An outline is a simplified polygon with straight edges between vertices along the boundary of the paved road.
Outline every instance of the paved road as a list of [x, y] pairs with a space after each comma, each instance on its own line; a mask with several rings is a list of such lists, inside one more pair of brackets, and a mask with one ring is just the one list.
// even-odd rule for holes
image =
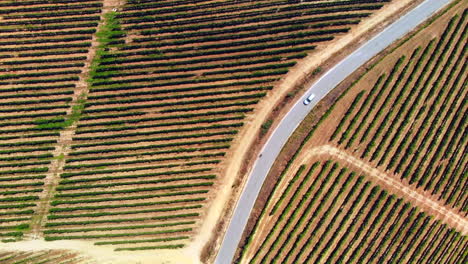
[[[250, 214], [263, 183], [270, 169], [283, 146], [296, 128], [318, 102], [330, 91], [348, 76], [365, 63], [383, 50], [395, 41], [399, 39], [409, 32], [451, 1], [452, 0], [427, 0], [389, 26], [376, 36], [367, 42], [327, 72], [316, 82], [307, 91], [295, 104], [289, 111], [274, 131], [261, 151], [262, 157], [257, 159], [236, 207], [222, 244], [215, 261], [216, 264], [227, 264], [232, 262], [240, 240]], [[302, 101], [312, 93], [316, 96], [309, 105], [305, 106]]]

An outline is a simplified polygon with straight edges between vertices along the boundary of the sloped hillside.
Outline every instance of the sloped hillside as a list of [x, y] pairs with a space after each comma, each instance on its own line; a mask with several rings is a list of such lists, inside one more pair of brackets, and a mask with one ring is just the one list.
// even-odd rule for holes
[[466, 113], [467, 5], [465, 1], [455, 1], [443, 14], [391, 50], [388, 55], [370, 67], [364, 75], [358, 77], [314, 125], [303, 123], [299, 129], [309, 132], [281, 173], [280, 179], [274, 187], [262, 212], [240, 253], [239, 262], [244, 263], [465, 263], [468, 244], [468, 207], [466, 168]]
[[[213, 230], [218, 218], [207, 218], [211, 204], [225, 194], [219, 190], [232, 184], [232, 177], [226, 180], [225, 168], [233, 158], [232, 152], [244, 141], [238, 136], [249, 122], [264, 122], [255, 119], [259, 104], [277, 91], [277, 86], [296, 64], [319, 48], [323, 50], [348, 34], [363, 21], [375, 18], [374, 13], [393, 3], [388, 0], [303, 0], [247, 1], [182, 0], [160, 1], [138, 0], [37, 0], [17, 1], [1, 0], [0, 6], [0, 237], [3, 243], [43, 238], [47, 241], [68, 240], [82, 240], [121, 251], [178, 249], [188, 247], [198, 233], [202, 224], [209, 224]], [[221, 216], [220, 210], [214, 209], [216, 216]]]

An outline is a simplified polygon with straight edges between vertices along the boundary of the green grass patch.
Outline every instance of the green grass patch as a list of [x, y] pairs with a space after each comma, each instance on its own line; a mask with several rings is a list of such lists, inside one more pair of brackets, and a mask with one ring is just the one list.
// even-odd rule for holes
[[266, 134], [271, 127], [273, 123], [273, 120], [271, 119], [269, 119], [261, 125], [261, 128], [260, 135], [263, 136]]

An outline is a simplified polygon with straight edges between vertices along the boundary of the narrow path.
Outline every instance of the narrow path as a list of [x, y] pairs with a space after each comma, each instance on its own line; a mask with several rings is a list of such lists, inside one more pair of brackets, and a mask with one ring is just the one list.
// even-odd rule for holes
[[[76, 120], [63, 129], [60, 133], [53, 155], [54, 157], [50, 164], [49, 169], [44, 182], [44, 189], [39, 195], [39, 203], [31, 222], [31, 227], [28, 233], [25, 233], [25, 239], [37, 239], [42, 238], [41, 231], [46, 221], [50, 206], [50, 202], [53, 197], [55, 192], [55, 188], [58, 184], [65, 162], [65, 158], [71, 150], [71, 142], [76, 130]], [[91, 64], [95, 56], [99, 43], [97, 39], [96, 33], [94, 33], [91, 42], [91, 46], [88, 51], [86, 60], [76, 85], [70, 106], [67, 110], [67, 118], [73, 115], [87, 97], [90, 88], [87, 79], [89, 75]], [[97, 29], [101, 27], [104, 22], [105, 14], [120, 6], [120, 0], [103, 0], [103, 4]]]
[[389, 174], [381, 171], [368, 163], [336, 147], [329, 145], [324, 145], [310, 150], [312, 155], [330, 155], [334, 157], [336, 161], [343, 161], [362, 170], [365, 176], [370, 178], [375, 183], [377, 183], [387, 189], [410, 202], [414, 206], [416, 206], [426, 212], [460, 232], [464, 235], [468, 235], [468, 219], [458, 213], [454, 210], [445, 206], [442, 202], [437, 200], [432, 196], [401, 181], [398, 175]]
[[[235, 208], [222, 242], [220, 249], [217, 254], [215, 263], [220, 264], [224, 264], [232, 262], [251, 212], [266, 177], [282, 148], [295, 129], [304, 119], [313, 107], [335, 87], [348, 76], [368, 61], [397, 40], [401, 38], [426, 20], [439, 10], [451, 2], [451, 0], [426, 0], [416, 7], [387, 27], [375, 37], [365, 43], [323, 75], [319, 80], [315, 82], [293, 106], [281, 121], [277, 128], [275, 129], [261, 151], [263, 157], [259, 157], [254, 164], [240, 197], [235, 206]], [[305, 106], [301, 103], [312, 93], [316, 95], [309, 105]]]

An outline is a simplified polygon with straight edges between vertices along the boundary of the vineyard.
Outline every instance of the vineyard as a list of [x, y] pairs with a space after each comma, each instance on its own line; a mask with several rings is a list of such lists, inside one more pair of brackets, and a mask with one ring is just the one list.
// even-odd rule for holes
[[82, 263], [82, 258], [75, 253], [70, 253], [65, 251], [51, 250], [45, 250], [32, 253], [33, 252], [0, 252], [0, 263], [10, 264], [17, 263], [54, 264], [78, 263]]
[[399, 44], [350, 85], [313, 127], [309, 124], [307, 136], [279, 175], [279, 180], [273, 188], [260, 215], [239, 252], [238, 263], [467, 263], [468, 234], [467, 152], [467, 81], [466, 76], [468, 11], [465, 1], [456, 1], [439, 17]]
[[[284, 76], [302, 59], [347, 34], [361, 22], [386, 5], [391, 0], [276, 0], [272, 1], [228, 0], [224, 1], [202, 0], [151, 1], [147, 0], [34, 0], [16, 1], [2, 0], [0, 5], [0, 238], [3, 243], [43, 238], [47, 241], [82, 240], [121, 251], [176, 249], [185, 248], [197, 234], [211, 203], [218, 195], [217, 191], [223, 183], [223, 170], [230, 158], [229, 154], [241, 140], [237, 135], [253, 117], [259, 103], [276, 89]], [[1, 263], [16, 263], [19, 258], [36, 258], [43, 264], [66, 258], [58, 253], [37, 252], [20, 254], [11, 252], [0, 255]]]
[[265, 217], [276, 220], [258, 249], [250, 260], [250, 263], [450, 263], [463, 263], [468, 243], [467, 238], [446, 225], [441, 223], [404, 200], [382, 189], [358, 173], [329, 160], [322, 160], [309, 165], [304, 164], [299, 168], [278, 201], [265, 213]]
[[83, 72], [93, 37], [100, 18], [102, 3], [97, 1], [1, 1], [0, 6], [0, 84], [0, 204], [1, 209], [0, 224], [1, 228], [0, 237], [3, 242], [9, 242], [21, 239], [31, 231], [32, 222], [36, 220], [39, 206], [46, 193], [50, 191], [50, 179], [54, 171], [51, 170], [61, 158], [57, 153], [60, 136], [60, 130], [64, 129], [71, 115], [70, 105], [76, 102], [76, 92], [82, 90]]

